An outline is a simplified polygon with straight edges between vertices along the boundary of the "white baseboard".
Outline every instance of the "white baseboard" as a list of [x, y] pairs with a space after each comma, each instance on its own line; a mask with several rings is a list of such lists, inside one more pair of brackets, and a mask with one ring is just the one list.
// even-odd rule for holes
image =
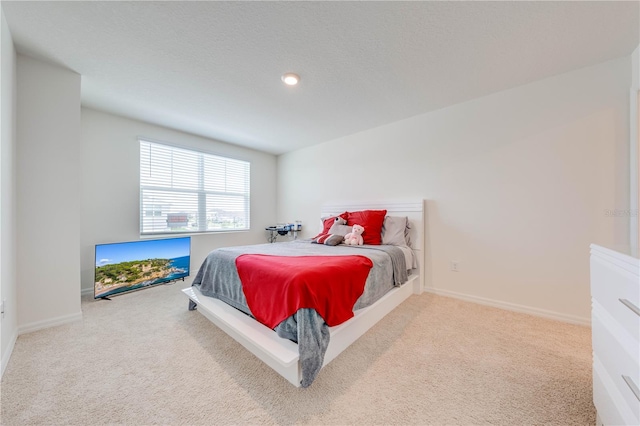
[[446, 296], [471, 302], [494, 307], [516, 312], [523, 313], [560, 321], [568, 323], [587, 326], [591, 326], [591, 319], [556, 312], [543, 309], [491, 299], [451, 291], [442, 289], [432, 288], [425, 288], [425, 291], [444, 296]]
[[0, 372], [0, 380], [3, 375], [5, 371], [11, 356], [17, 339], [18, 334], [19, 333], [15, 332], [14, 333], [7, 348], [3, 354], [2, 353]]
[[77, 321], [82, 320], [82, 312], [80, 312], [68, 315], [58, 317], [41, 321], [38, 321], [23, 325], [18, 327], [18, 335], [20, 335], [60, 325]]
[[81, 290], [81, 296], [89, 295], [93, 295], [94, 293], [94, 288], [84, 288], [82, 289]]

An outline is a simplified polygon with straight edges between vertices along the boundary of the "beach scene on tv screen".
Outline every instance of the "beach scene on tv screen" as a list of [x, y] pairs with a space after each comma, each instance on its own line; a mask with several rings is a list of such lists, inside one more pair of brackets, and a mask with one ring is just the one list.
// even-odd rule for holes
[[96, 298], [103, 297], [175, 280], [183, 278], [189, 275], [190, 251], [190, 237], [98, 245], [96, 249], [95, 284], [94, 293]]

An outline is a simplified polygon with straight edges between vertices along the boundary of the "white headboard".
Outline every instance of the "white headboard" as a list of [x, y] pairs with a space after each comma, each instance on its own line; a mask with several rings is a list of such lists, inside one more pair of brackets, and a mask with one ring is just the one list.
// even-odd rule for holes
[[327, 203], [321, 206], [321, 217], [335, 216], [347, 211], [372, 210], [381, 210], [386, 209], [389, 216], [406, 216], [411, 224], [410, 233], [411, 244], [418, 262], [418, 272], [420, 276], [420, 286], [421, 292], [424, 288], [425, 242], [425, 219], [424, 208], [425, 204], [424, 200], [408, 200], [406, 201], [344, 202], [335, 202]]

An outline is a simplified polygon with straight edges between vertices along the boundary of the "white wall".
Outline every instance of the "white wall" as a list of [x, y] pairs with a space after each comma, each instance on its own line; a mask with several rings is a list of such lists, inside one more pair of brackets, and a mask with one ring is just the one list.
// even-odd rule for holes
[[80, 75], [66, 69], [18, 54], [17, 59], [17, 237], [18, 316], [19, 333], [27, 332], [81, 318], [80, 297], [80, 196]]
[[16, 53], [10, 32], [3, 13], [0, 7], [1, 23], [1, 79], [0, 96], [1, 100], [0, 113], [1, 117], [0, 160], [0, 300], [5, 300], [5, 313], [1, 320], [0, 340], [1, 344], [1, 376], [4, 372], [10, 357], [18, 333], [17, 312], [17, 293], [16, 270], [16, 239], [14, 231], [16, 224], [15, 212], [16, 208], [15, 174], [16, 118]]
[[196, 149], [211, 153], [245, 160], [251, 162], [251, 230], [246, 232], [198, 234], [192, 236], [192, 256], [191, 260], [192, 278], [208, 253], [215, 248], [266, 242], [265, 227], [276, 222], [276, 160], [275, 156], [137, 121], [89, 109], [82, 108], [82, 141], [81, 158], [82, 168], [81, 191], [81, 259], [83, 293], [93, 293], [94, 266], [94, 244], [139, 240], [139, 136], [162, 142]]
[[[589, 243], [629, 243], [628, 217], [608, 217], [606, 210], [629, 209], [629, 163], [628, 159], [630, 58], [626, 57], [551, 78], [286, 154], [278, 158], [278, 218], [300, 218], [306, 223], [305, 234], [309, 237], [316, 229], [320, 205], [326, 201], [424, 198], [428, 200], [426, 265], [431, 265], [426, 281], [431, 290], [476, 301], [579, 323], [589, 323], [590, 311], [589, 271]], [[460, 272], [449, 271], [449, 260], [459, 261]]]

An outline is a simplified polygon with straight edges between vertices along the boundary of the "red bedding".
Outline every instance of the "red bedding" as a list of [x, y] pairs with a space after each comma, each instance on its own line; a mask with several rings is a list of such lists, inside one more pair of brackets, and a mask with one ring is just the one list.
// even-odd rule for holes
[[358, 255], [340, 256], [280, 256], [247, 254], [239, 256], [236, 260], [236, 265], [248, 306], [256, 319], [266, 326], [273, 328], [301, 308], [313, 308], [318, 312], [329, 326], [335, 326], [353, 317], [353, 306], [364, 290], [365, 283], [373, 263], [367, 257]]

